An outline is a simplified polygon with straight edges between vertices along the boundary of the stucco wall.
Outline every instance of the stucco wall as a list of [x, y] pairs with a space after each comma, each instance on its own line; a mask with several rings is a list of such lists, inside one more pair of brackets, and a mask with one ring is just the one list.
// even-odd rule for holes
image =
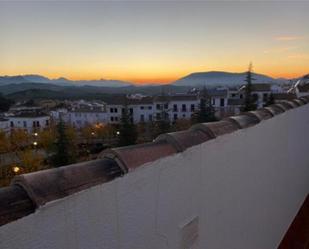
[[[139, 249], [192, 248], [209, 249], [272, 249], [276, 248], [303, 201], [309, 189], [309, 104], [284, 113], [250, 128], [232, 133], [194, 147], [182, 153], [148, 164], [125, 176], [109, 183], [94, 187], [66, 198], [48, 204], [33, 214], [4, 226], [0, 227], [0, 249], [92, 249], [96, 248]], [[184, 247], [182, 226], [195, 219], [199, 224], [191, 229], [191, 239], [199, 236], [192, 247]]]

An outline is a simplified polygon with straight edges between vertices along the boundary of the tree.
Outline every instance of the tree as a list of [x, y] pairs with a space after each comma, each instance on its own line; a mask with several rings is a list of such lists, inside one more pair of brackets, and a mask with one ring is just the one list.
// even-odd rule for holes
[[63, 121], [61, 119], [57, 126], [57, 134], [56, 141], [54, 147], [54, 154], [51, 159], [53, 166], [57, 167], [67, 165], [75, 162], [75, 145], [73, 142], [73, 137], [67, 129]]
[[5, 132], [4, 132], [0, 130], [0, 154], [2, 153], [6, 153], [10, 151], [10, 142], [8, 137]]
[[129, 112], [126, 102], [122, 110], [122, 114], [120, 122], [119, 131], [118, 146], [126, 146], [135, 144], [137, 139], [137, 130], [135, 124], [133, 123], [132, 116]]
[[57, 133], [54, 126], [53, 126], [48, 129], [45, 129], [39, 132], [38, 135], [38, 143], [40, 147], [47, 151], [51, 151], [55, 142], [57, 134]]
[[191, 123], [189, 119], [181, 118], [183, 119], [178, 119], [176, 120], [174, 125], [173, 128], [176, 131], [180, 131], [188, 129], [191, 127]]
[[171, 130], [171, 123], [168, 111], [169, 111], [168, 106], [169, 102], [167, 96], [166, 97], [164, 93], [162, 93], [162, 102], [160, 105], [160, 110], [161, 110], [157, 115], [155, 122], [153, 124], [152, 133], [153, 138], [156, 138], [158, 135], [170, 132]]
[[217, 121], [217, 119], [215, 115], [215, 110], [211, 102], [211, 97], [210, 97], [206, 88], [207, 87], [204, 87], [200, 95], [200, 99], [199, 110], [193, 115], [192, 120], [193, 123], [198, 123], [213, 122]]
[[275, 103], [274, 95], [271, 93], [267, 100], [267, 103], [266, 101], [265, 106], [269, 106]]
[[14, 101], [11, 100], [4, 97], [3, 96], [0, 92], [0, 112], [4, 112], [8, 111], [12, 104], [14, 104]]
[[252, 65], [250, 62], [248, 70], [246, 74], [246, 77], [245, 81], [247, 82], [245, 88], [245, 99], [244, 104], [243, 111], [251, 111], [256, 110], [257, 107], [255, 101], [256, 103], [256, 101], [252, 95], [252, 82], [254, 79], [252, 76]]
[[26, 131], [22, 129], [13, 129], [10, 136], [10, 140], [11, 150], [14, 151], [20, 150], [25, 147], [29, 145], [30, 143], [30, 137], [27, 131]]

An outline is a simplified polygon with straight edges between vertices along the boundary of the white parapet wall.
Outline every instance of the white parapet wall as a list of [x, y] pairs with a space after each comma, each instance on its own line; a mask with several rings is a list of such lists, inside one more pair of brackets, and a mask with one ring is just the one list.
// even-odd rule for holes
[[40, 208], [34, 213], [16, 221], [0, 227], [0, 249], [164, 249], [273, 249], [277, 247], [309, 191], [309, 104], [286, 112], [250, 128], [241, 130], [215, 139], [189, 149], [182, 153], [155, 161], [111, 182], [93, 187], [63, 199], [52, 202]]

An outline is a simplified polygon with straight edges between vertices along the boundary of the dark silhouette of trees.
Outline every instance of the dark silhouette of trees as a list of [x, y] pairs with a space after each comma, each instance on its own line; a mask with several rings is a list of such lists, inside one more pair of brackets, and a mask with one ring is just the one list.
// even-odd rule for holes
[[168, 111], [170, 110], [168, 108], [169, 102], [168, 98], [163, 92], [162, 97], [162, 102], [160, 105], [160, 111], [161, 112], [157, 113], [156, 119], [154, 123], [153, 132], [153, 138], [156, 138], [158, 135], [170, 132], [171, 130], [171, 123]]
[[137, 132], [137, 128], [132, 119], [133, 119], [132, 115], [129, 111], [127, 104], [126, 102], [122, 110], [122, 114], [120, 122], [118, 140], [118, 146], [126, 146], [135, 144], [138, 136]]
[[192, 122], [194, 123], [198, 123], [213, 122], [217, 121], [217, 119], [215, 115], [215, 110], [211, 102], [211, 96], [209, 95], [207, 90], [206, 87], [204, 87], [200, 94], [200, 100], [199, 109], [192, 117]]
[[266, 101], [265, 106], [271, 106], [269, 105], [275, 104], [275, 102], [273, 94], [271, 93], [267, 100], [267, 103]]
[[8, 111], [12, 104], [13, 106], [14, 102], [14, 101], [11, 100], [4, 97], [3, 96], [0, 92], [0, 112], [4, 112]]
[[245, 98], [244, 102], [243, 111], [251, 111], [256, 110], [257, 106], [256, 105], [256, 100], [252, 94], [252, 82], [254, 79], [252, 76], [252, 65], [250, 62], [248, 70], [246, 73], [246, 77], [245, 82], [246, 82], [245, 91]]
[[67, 130], [65, 124], [62, 119], [57, 125], [57, 134], [56, 141], [54, 145], [54, 153], [51, 158], [51, 162], [54, 167], [58, 167], [63, 166], [74, 163], [76, 160], [76, 156], [75, 145], [72, 138], [69, 138]]

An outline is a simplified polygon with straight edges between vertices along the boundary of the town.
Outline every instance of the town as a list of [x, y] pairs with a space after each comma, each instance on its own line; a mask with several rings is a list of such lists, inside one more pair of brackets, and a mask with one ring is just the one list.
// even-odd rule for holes
[[[207, 89], [203, 87], [195, 87], [183, 93], [163, 93], [159, 95], [148, 96], [141, 94], [114, 95], [108, 102], [97, 100], [70, 100], [42, 99], [37, 101], [31, 100], [15, 103], [5, 112], [1, 113], [0, 126], [0, 134], [1, 140], [0, 144], [1, 184], [6, 185], [14, 175], [67, 164], [93, 159], [104, 149], [114, 147], [150, 142], [163, 133], [179, 131], [187, 129], [194, 123], [217, 121], [242, 112], [245, 104], [246, 89], [247, 85], [245, 84], [237, 88], [221, 87]], [[273, 104], [295, 99], [309, 94], [308, 83], [307, 85], [308, 75], [292, 84], [252, 83], [250, 87], [256, 110]], [[64, 155], [64, 161], [52, 158], [57, 151], [57, 132], [59, 135], [59, 123], [63, 123], [63, 132], [67, 135], [61, 138], [68, 148], [61, 147], [61, 150], [68, 150], [71, 155]], [[198, 114], [201, 110], [202, 100], [206, 101], [206, 118], [199, 119]], [[123, 128], [123, 124], [128, 126]]]

